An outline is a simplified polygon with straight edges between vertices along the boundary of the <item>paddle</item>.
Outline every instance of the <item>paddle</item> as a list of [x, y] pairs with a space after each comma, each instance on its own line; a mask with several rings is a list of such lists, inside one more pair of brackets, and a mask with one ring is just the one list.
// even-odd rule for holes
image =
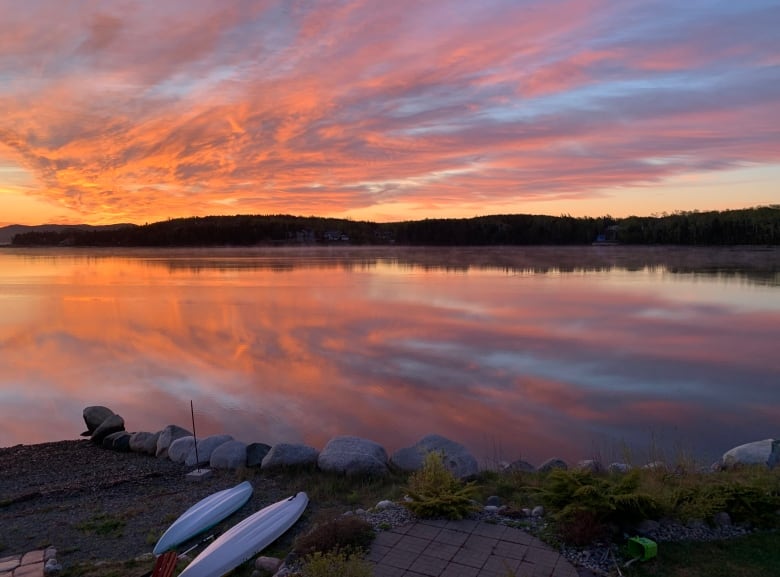
[[143, 574], [141, 577], [171, 577], [178, 561], [189, 553], [210, 540], [215, 538], [216, 534], [211, 534], [181, 553], [177, 553], [174, 549], [161, 554], [156, 558], [153, 570]]

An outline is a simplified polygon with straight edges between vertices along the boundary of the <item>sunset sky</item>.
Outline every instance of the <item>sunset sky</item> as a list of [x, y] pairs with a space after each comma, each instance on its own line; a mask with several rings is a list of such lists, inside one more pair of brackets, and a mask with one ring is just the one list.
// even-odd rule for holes
[[148, 222], [189, 215], [286, 213], [387, 221], [441, 217], [466, 217], [507, 212], [600, 216], [737, 208], [780, 203], [780, 3], [775, 0], [446, 0], [77, 2], [0, 0], [0, 224]]

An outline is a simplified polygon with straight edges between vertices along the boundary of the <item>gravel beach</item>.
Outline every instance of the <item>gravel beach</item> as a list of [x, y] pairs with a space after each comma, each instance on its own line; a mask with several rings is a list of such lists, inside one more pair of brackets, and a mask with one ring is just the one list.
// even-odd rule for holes
[[[50, 546], [57, 548], [57, 561], [65, 567], [87, 561], [130, 560], [151, 552], [156, 540], [175, 518], [190, 506], [212, 492], [233, 486], [241, 480], [236, 471], [214, 471], [210, 478], [198, 481], [187, 480], [186, 475], [192, 468], [165, 459], [137, 453], [121, 453], [104, 449], [85, 439], [0, 448], [0, 557]], [[235, 515], [240, 518], [286, 496], [271, 477], [252, 476], [254, 491], [251, 500]]]

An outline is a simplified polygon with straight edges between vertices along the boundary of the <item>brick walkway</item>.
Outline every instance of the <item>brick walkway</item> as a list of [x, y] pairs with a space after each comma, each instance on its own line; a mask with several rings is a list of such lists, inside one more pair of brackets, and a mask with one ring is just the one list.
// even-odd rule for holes
[[374, 563], [374, 577], [577, 577], [577, 571], [564, 557], [538, 539], [519, 529], [496, 524], [465, 520], [459, 521], [424, 520], [380, 533], [372, 546], [368, 559]]
[[44, 572], [45, 560], [52, 558], [54, 549], [45, 551], [41, 550], [32, 551], [24, 554], [7, 556], [0, 558], [0, 577], [44, 577]]

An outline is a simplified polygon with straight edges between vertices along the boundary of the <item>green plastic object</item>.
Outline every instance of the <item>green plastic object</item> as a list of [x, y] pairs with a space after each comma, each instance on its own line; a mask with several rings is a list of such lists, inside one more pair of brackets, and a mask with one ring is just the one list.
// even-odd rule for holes
[[633, 537], [628, 540], [628, 548], [629, 556], [633, 558], [637, 558], [642, 561], [646, 561], [657, 556], [657, 544], [650, 539], [642, 537]]

